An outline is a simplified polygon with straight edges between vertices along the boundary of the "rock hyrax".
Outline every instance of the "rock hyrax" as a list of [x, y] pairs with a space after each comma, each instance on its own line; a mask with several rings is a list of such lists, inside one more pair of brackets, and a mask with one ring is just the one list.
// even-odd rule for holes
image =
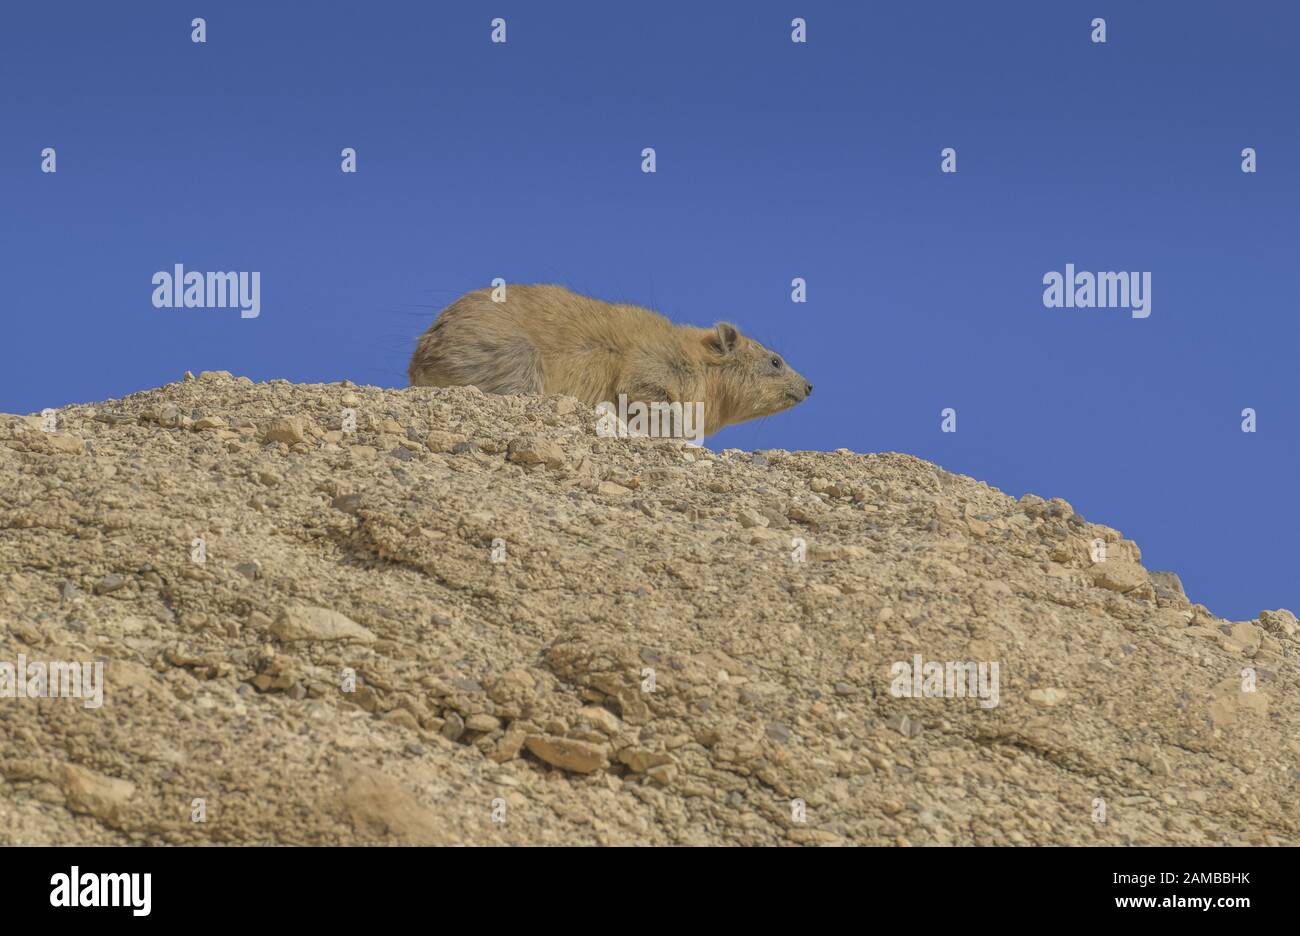
[[412, 386], [473, 385], [486, 392], [502, 394], [567, 394], [592, 405], [617, 401], [623, 393], [631, 403], [704, 402], [705, 432], [711, 434], [725, 426], [780, 412], [805, 400], [813, 386], [774, 352], [741, 334], [734, 325], [722, 322], [709, 329], [676, 325], [665, 317], [639, 306], [606, 303], [554, 285], [511, 285], [505, 288], [505, 301], [493, 302], [491, 288], [470, 292], [445, 308], [419, 340], [407, 372]]

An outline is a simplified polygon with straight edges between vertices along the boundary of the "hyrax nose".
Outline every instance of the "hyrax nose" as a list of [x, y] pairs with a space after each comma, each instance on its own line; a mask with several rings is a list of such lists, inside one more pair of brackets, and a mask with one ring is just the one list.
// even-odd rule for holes
[[813, 389], [813, 385], [808, 381], [805, 386], [805, 396], [810, 395]]

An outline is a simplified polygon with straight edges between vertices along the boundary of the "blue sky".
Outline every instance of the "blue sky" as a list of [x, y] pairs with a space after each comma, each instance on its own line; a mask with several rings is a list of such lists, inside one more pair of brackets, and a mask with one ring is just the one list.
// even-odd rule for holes
[[[123, 395], [208, 368], [254, 377], [402, 386], [412, 342], [445, 303], [492, 280], [559, 282], [606, 299], [643, 303], [694, 325], [727, 319], [781, 352], [817, 386], [800, 408], [714, 437], [716, 447], [906, 451], [1009, 492], [1066, 497], [1085, 518], [1116, 527], [1143, 546], [1147, 567], [1178, 570], [1192, 598], [1231, 618], [1300, 603], [1293, 534], [1300, 522], [1300, 410], [1296, 382], [1300, 129], [1296, 116], [1300, 6], [1293, 3], [825, 3], [236, 3], [10, 4], [0, 31], [0, 273], [7, 299], [0, 411], [20, 412]], [[260, 270], [262, 315], [245, 321], [234, 310], [154, 309], [150, 277], [178, 262], [193, 270]], [[1045, 309], [1041, 277], [1070, 263], [1087, 271], [1150, 271], [1152, 315], [1135, 320], [1123, 309]], [[807, 18], [809, 42], [789, 42], [791, 17]], [[191, 17], [207, 18], [208, 43], [190, 42]], [[342, 147], [357, 148], [359, 172], [340, 173]], [[508, 43], [491, 45], [489, 21], [506, 18]], [[790, 280], [807, 279], [808, 303], [790, 302]], [[58, 173], [40, 173], [40, 151], [56, 148]], [[1241, 173], [1241, 149], [1256, 148], [1259, 172]], [[939, 172], [942, 148], [956, 148], [958, 172]], [[1093, 17], [1107, 19], [1107, 43], [1089, 42]], [[658, 172], [639, 171], [644, 146], [657, 149]], [[1242, 408], [1258, 411], [1258, 432], [1240, 432]], [[944, 407], [958, 411], [958, 432], [939, 431]]]

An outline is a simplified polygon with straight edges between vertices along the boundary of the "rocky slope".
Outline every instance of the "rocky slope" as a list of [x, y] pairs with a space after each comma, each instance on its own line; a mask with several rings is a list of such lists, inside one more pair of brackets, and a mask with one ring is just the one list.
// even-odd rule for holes
[[[1175, 576], [1144, 570], [1137, 546], [1054, 500], [1012, 497], [909, 456], [700, 450], [669, 441], [596, 439], [590, 415], [571, 398], [488, 397], [476, 391], [296, 385], [208, 373], [115, 402], [65, 407], [55, 418], [0, 416], [0, 661], [104, 661], [107, 690], [102, 708], [75, 699], [0, 698], [0, 841], [18, 843], [1231, 844], [1300, 842], [1294, 802], [1300, 770], [1296, 618], [1282, 610], [1233, 624], [1186, 600]], [[998, 663], [998, 698], [906, 697], [892, 667], [921, 660]]]

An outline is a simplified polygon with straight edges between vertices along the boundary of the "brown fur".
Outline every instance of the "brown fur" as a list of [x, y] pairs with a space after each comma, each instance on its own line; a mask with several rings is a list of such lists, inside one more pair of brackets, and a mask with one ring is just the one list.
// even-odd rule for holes
[[592, 405], [602, 402], [617, 403], [620, 392], [631, 402], [705, 402], [705, 433], [712, 434], [722, 427], [782, 411], [806, 399], [813, 386], [788, 366], [780, 356], [739, 333], [733, 324], [719, 323], [710, 329], [675, 325], [665, 317], [639, 306], [610, 304], [552, 285], [509, 285], [504, 303], [492, 302], [490, 288], [470, 292], [446, 308], [419, 340], [407, 372], [412, 386], [473, 385], [488, 393], [568, 394]]

